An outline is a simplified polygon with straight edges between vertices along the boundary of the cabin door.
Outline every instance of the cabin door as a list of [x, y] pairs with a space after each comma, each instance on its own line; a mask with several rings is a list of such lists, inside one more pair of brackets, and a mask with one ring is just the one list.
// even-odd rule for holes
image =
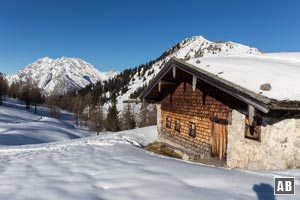
[[212, 132], [211, 139], [211, 152], [213, 157], [217, 157], [220, 159], [225, 159], [226, 155], [227, 145], [227, 124], [224, 124], [216, 122], [212, 122], [212, 127], [211, 134]]

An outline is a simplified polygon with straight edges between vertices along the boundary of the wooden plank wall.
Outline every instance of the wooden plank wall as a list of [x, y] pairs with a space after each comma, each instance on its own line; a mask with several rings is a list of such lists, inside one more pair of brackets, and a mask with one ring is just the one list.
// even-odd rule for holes
[[[206, 84], [198, 84], [196, 89], [194, 92], [191, 84], [182, 82], [177, 88], [174, 93], [164, 98], [161, 103], [161, 112], [162, 116], [161, 121], [162, 130], [161, 137], [163, 137], [179, 144], [196, 153], [201, 154], [206, 157], [211, 155], [212, 133], [212, 124], [211, 117], [224, 121], [228, 121], [232, 109], [230, 105], [232, 104], [240, 105], [234, 98], [215, 88]], [[190, 121], [196, 124], [196, 138], [189, 136], [188, 131], [188, 125]], [[175, 119], [179, 119], [181, 126], [180, 132], [174, 131]], [[171, 128], [166, 128], [166, 117], [168, 116], [172, 118]], [[216, 149], [216, 151], [221, 151], [222, 159], [226, 151], [226, 145]], [[221, 135], [222, 140], [226, 139], [226, 136]]]

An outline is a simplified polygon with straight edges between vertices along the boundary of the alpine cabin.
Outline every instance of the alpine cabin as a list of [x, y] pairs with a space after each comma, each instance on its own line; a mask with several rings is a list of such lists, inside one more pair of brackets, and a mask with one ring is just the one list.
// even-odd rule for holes
[[142, 100], [158, 104], [158, 141], [182, 152], [185, 157], [191, 159], [195, 158], [221, 160], [231, 168], [239, 168], [255, 170], [262, 169], [279, 169], [300, 167], [300, 90], [295, 90], [296, 82], [300, 85], [299, 79], [294, 78], [293, 73], [300, 72], [300, 66], [293, 72], [288, 72], [295, 67], [288, 63], [278, 66], [267, 59], [224, 57], [217, 57], [213, 58], [204, 58], [200, 60], [191, 60], [185, 61], [173, 58], [165, 65], [140, 96]]

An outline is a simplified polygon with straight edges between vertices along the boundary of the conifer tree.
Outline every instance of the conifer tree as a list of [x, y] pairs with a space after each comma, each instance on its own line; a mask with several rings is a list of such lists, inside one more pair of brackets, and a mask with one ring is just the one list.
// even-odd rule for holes
[[112, 100], [112, 103], [108, 110], [106, 121], [106, 128], [107, 130], [115, 132], [120, 130], [119, 113], [116, 106], [116, 100], [114, 97]]

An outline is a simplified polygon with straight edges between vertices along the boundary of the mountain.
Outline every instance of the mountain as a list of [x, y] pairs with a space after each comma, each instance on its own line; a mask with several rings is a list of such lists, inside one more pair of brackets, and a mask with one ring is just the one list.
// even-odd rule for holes
[[88, 85], [101, 81], [107, 80], [118, 73], [113, 71], [107, 72], [101, 72], [97, 70], [94, 66], [80, 59], [76, 58], [70, 58], [64, 57], [56, 59], [45, 57], [38, 60], [28, 65], [14, 74], [5, 76], [9, 83], [24, 81], [28, 78], [32, 79], [46, 94], [50, 94], [52, 91], [56, 91], [60, 93], [64, 92], [68, 90], [77, 90], [83, 88]]
[[232, 42], [224, 42], [220, 41], [212, 42], [208, 40], [201, 36], [193, 36], [195, 37], [188, 38], [178, 43], [164, 52], [161, 56], [156, 59], [138, 67], [133, 72], [128, 81], [128, 90], [124, 93], [118, 93], [118, 108], [122, 110], [122, 101], [132, 98], [136, 98], [150, 81], [151, 81], [164, 65], [166, 63], [173, 57], [174, 57], [188, 61], [187, 60], [194, 58], [208, 57], [219, 56], [258, 56], [264, 54], [256, 48], [250, 47], [245, 45]]

